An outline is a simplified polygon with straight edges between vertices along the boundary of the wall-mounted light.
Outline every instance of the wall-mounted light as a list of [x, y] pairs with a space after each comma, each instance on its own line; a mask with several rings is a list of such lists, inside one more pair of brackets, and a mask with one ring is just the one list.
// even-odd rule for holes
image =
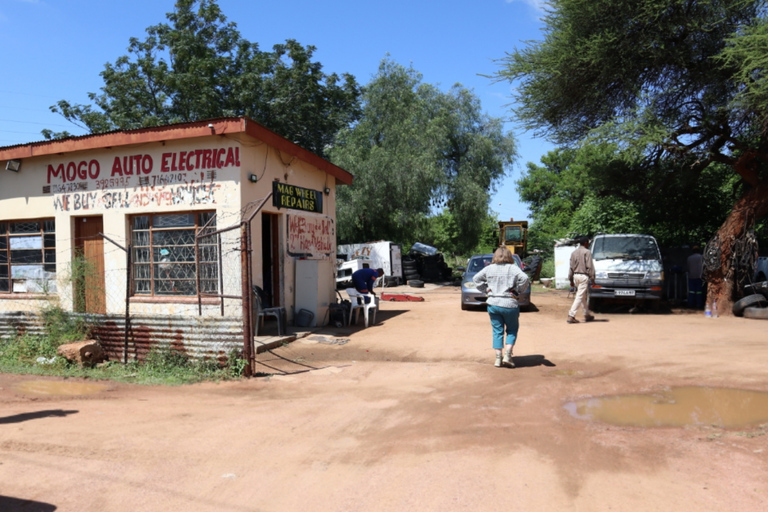
[[256, 183], [258, 181], [258, 177], [255, 174], [251, 173], [248, 176], [248, 181], [252, 183]]
[[324, 189], [324, 193], [327, 195], [329, 195], [331, 191], [329, 187], [325, 187]]
[[6, 163], [6, 170], [14, 172], [19, 172], [21, 167], [21, 160], [17, 159], [13, 160], [8, 160]]

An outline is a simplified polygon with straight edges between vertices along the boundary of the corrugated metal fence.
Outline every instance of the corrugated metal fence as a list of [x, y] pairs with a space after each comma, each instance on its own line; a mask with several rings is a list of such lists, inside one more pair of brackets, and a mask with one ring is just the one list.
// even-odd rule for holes
[[[131, 316], [128, 337], [128, 360], [142, 360], [151, 349], [157, 347], [169, 347], [195, 358], [222, 358], [233, 350], [243, 350], [243, 318], [237, 317], [158, 316]], [[75, 313], [74, 316], [83, 317], [88, 325], [92, 325], [92, 337], [100, 342], [111, 360], [123, 360], [125, 343], [125, 317], [121, 315], [92, 315]], [[36, 335], [44, 335], [45, 331], [41, 315], [23, 312], [0, 312], [0, 339], [7, 340], [23, 334]]]

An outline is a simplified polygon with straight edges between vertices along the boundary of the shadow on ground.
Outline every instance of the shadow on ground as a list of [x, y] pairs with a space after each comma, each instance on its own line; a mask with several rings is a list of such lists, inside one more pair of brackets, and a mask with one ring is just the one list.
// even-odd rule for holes
[[548, 360], [545, 356], [541, 355], [529, 355], [525, 356], [513, 356], [513, 361], [516, 368], [532, 367], [541, 366], [554, 367], [557, 365], [552, 362]]
[[[5, 424], [18, 423], [31, 420], [52, 417], [64, 417], [70, 414], [78, 413], [80, 411], [74, 410], [65, 410], [58, 409], [54, 410], [46, 410], [20, 414], [4, 417], [0, 417], [0, 424]], [[0, 511], [4, 511], [7, 509], [0, 507]], [[0, 506], [3, 503], [0, 500]]]
[[58, 508], [54, 505], [47, 503], [4, 496], [0, 495], [0, 510], [4, 512], [50, 512], [54, 511]]

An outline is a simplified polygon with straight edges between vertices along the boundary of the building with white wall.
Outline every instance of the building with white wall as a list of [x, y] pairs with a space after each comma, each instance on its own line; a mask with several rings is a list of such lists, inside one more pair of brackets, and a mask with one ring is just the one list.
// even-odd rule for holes
[[[241, 340], [232, 327], [244, 323], [242, 295], [254, 285], [262, 287], [272, 306], [285, 306], [289, 319], [302, 308], [314, 313], [314, 323], [324, 322], [329, 304], [335, 301], [336, 186], [352, 183], [353, 175], [246, 118], [240, 117], [98, 134], [0, 148], [0, 315], [4, 315], [5, 334], [52, 302], [66, 310], [96, 317], [109, 352], [124, 352], [125, 316], [129, 310], [133, 357], [164, 339], [187, 351], [214, 354], [226, 349], [226, 340]], [[239, 225], [250, 218], [247, 229], [228, 229]], [[250, 243], [244, 256], [242, 241], [246, 235]], [[218, 235], [199, 238], [205, 232]]]

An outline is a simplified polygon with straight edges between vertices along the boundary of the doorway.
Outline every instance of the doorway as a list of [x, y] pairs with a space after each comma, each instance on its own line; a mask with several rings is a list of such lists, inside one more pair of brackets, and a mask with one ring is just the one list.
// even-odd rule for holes
[[279, 307], [281, 304], [280, 281], [279, 238], [279, 217], [278, 215], [261, 212], [262, 226], [262, 238], [261, 242], [262, 252], [262, 275], [263, 289], [268, 302], [265, 307]]
[[104, 262], [104, 248], [103, 239], [100, 234], [103, 230], [103, 220], [101, 216], [74, 218], [75, 228], [75, 245], [71, 268], [73, 291], [73, 311], [83, 313], [106, 314]]

